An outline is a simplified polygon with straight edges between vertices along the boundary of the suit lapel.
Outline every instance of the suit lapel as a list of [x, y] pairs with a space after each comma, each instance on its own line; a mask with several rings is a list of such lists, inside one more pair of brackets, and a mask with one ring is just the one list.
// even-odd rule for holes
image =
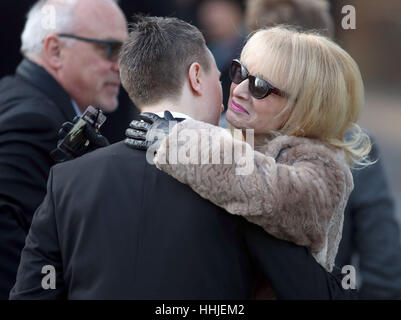
[[16, 76], [23, 79], [26, 82], [38, 89], [44, 94], [48, 96], [56, 105], [67, 119], [71, 121], [74, 117], [76, 115], [72, 105], [71, 97], [67, 93], [61, 86], [44, 68], [25, 58], [18, 67], [16, 71]]

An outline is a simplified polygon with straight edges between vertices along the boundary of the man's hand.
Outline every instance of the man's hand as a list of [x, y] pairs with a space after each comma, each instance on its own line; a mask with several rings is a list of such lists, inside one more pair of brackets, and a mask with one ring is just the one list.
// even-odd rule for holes
[[[84, 154], [102, 147], [108, 146], [110, 143], [106, 138], [96, 131], [97, 130], [88, 124], [84, 125], [84, 132], [85, 138], [89, 141], [89, 145], [83, 152], [82, 149], [78, 152], [69, 152], [68, 154], [58, 149], [53, 150], [51, 153], [52, 158], [57, 162], [62, 162], [67, 160], [71, 160]], [[64, 122], [61, 128], [58, 133], [58, 146], [66, 136], [71, 130], [75, 124], [79, 121], [80, 117], [76, 116], [73, 120], [73, 122]]]
[[[179, 122], [185, 119], [180, 118], [174, 118], [169, 111], [164, 111], [164, 118], [162, 118], [157, 115], [153, 113], [146, 112], [139, 115], [140, 121], [134, 120], [130, 123], [129, 127], [126, 131], [126, 135], [125, 144], [130, 147], [135, 149], [146, 150], [154, 143], [162, 138], [166, 137], [173, 126], [169, 126], [171, 121]], [[157, 134], [153, 134], [157, 131]]]
[[110, 144], [107, 138], [103, 136], [94, 128], [88, 124], [87, 123], [85, 127], [84, 128], [85, 135], [90, 143], [89, 145], [88, 152], [91, 151], [110, 145]]

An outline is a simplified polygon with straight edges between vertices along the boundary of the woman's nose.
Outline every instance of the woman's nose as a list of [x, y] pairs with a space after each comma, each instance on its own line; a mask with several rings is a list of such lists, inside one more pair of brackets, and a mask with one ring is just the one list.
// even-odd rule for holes
[[239, 84], [235, 86], [235, 87], [233, 90], [233, 95], [239, 98], [247, 100], [248, 98], [249, 100], [249, 92], [248, 88], [249, 84], [249, 79], [246, 79]]

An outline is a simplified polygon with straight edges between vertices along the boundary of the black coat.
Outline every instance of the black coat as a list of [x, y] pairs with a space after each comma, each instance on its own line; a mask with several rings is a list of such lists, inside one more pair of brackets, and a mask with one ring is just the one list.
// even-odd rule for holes
[[[43, 199], [46, 193], [46, 183], [50, 168], [54, 163], [48, 154], [55, 148], [58, 140], [57, 134], [63, 122], [72, 120], [75, 114], [70, 97], [50, 74], [36, 64], [25, 58], [17, 68], [15, 76], [3, 78], [0, 82], [0, 299], [7, 299], [11, 288], [14, 283], [20, 255], [31, 221], [34, 212]], [[116, 132], [123, 138], [125, 129], [131, 119], [121, 120], [121, 115], [108, 117], [105, 136], [116, 142]]]
[[[52, 168], [48, 181], [46, 197], [35, 214], [21, 258], [16, 283], [10, 295], [11, 299], [52, 298], [86, 299], [244, 299], [249, 297], [252, 283], [258, 270], [269, 280], [279, 298], [345, 298], [349, 294], [340, 288], [340, 282], [322, 268], [313, 258], [307, 249], [269, 236], [259, 227], [248, 222], [241, 217], [231, 215], [202, 198], [187, 186], [180, 183], [145, 160], [145, 151], [131, 150], [121, 142]], [[42, 285], [42, 268], [46, 265], [52, 265], [56, 271], [56, 289], [43, 290]]]
[[354, 187], [345, 210], [343, 231], [338, 253], [336, 259], [336, 264], [340, 269], [345, 265], [357, 265], [357, 278], [361, 283], [358, 296], [362, 299], [401, 299], [401, 247], [400, 238], [401, 232], [394, 205], [394, 201], [389, 187], [380, 152], [376, 143], [373, 139], [372, 149], [370, 155], [371, 160], [379, 160], [374, 164], [363, 169], [353, 171]]

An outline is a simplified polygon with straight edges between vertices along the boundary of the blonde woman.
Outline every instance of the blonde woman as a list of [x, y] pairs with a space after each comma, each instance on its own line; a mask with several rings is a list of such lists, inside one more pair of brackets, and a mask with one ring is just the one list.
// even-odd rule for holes
[[[364, 99], [363, 85], [358, 66], [350, 56], [336, 44], [323, 36], [299, 32], [285, 27], [258, 30], [250, 37], [242, 51], [240, 59], [233, 61], [231, 69], [232, 82], [226, 119], [235, 129], [254, 129], [255, 145], [252, 154], [255, 170], [244, 175], [238, 175], [236, 170], [242, 165], [234, 160], [232, 164], [172, 163], [169, 154], [184, 154], [188, 146], [185, 141], [173, 139], [189, 129], [206, 132], [212, 143], [197, 150], [199, 158], [204, 153], [224, 159], [225, 146], [234, 146], [234, 150], [251, 148], [245, 141], [237, 140], [226, 130], [203, 122], [187, 119], [177, 124], [159, 146], [154, 161], [157, 167], [189, 186], [200, 195], [233, 214], [237, 214], [262, 227], [271, 235], [309, 248], [317, 261], [328, 271], [332, 271], [341, 236], [344, 208], [354, 185], [349, 167], [355, 164], [368, 164], [366, 157], [370, 149], [370, 139], [355, 125]], [[127, 130], [127, 144], [133, 146], [143, 142], [137, 130], [144, 130], [141, 123], [134, 121], [131, 125], [132, 130]], [[354, 127], [352, 140], [345, 141], [345, 133]], [[144, 115], [144, 119], [150, 122], [153, 117]]]

